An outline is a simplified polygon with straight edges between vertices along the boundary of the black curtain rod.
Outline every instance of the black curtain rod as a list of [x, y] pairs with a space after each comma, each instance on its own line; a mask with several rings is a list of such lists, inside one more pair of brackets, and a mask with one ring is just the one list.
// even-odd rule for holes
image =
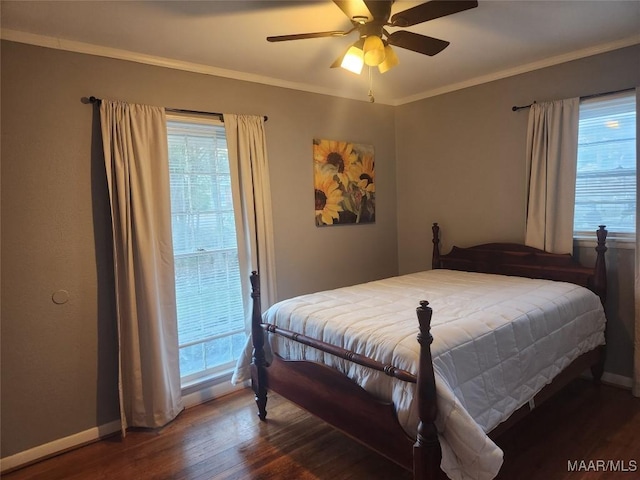
[[521, 106], [514, 106], [512, 107], [512, 111], [516, 111], [529, 108], [534, 104], [536, 103], [535, 100], [532, 104]]
[[[213, 116], [217, 116], [220, 120], [224, 122], [223, 113], [191, 110], [184, 109], [170, 108], [165, 108], [165, 110], [174, 113], [195, 114]], [[94, 96], [90, 96], [88, 99], [89, 103], [95, 104], [96, 103], [98, 104], [103, 100]], [[263, 116], [265, 123], [268, 119], [267, 116]]]
[[[630, 91], [634, 90], [634, 88], [629, 88], [613, 91], [589, 95], [580, 97], [580, 100], [584, 100], [597, 97], [614, 94]], [[521, 106], [513, 106], [512, 109], [513, 112], [523, 109], [529, 108], [536, 103], [535, 100], [532, 104]]]

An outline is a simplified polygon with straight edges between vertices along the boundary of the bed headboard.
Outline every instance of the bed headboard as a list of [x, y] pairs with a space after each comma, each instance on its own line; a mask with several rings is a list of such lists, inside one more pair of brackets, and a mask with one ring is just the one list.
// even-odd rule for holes
[[589, 288], [600, 297], [603, 305], [606, 299], [607, 283], [605, 258], [607, 229], [601, 225], [597, 231], [596, 262], [594, 268], [584, 267], [571, 254], [555, 254], [524, 245], [511, 243], [491, 243], [474, 246], [467, 248], [453, 247], [450, 253], [444, 255], [440, 254], [439, 241], [440, 226], [435, 222], [432, 227], [433, 235], [433, 246], [432, 269], [438, 268], [546, 279], [574, 283]]

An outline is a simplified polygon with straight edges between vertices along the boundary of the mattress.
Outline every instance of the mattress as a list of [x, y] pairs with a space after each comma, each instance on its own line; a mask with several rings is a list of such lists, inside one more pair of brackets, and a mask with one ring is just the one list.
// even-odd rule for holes
[[[431, 346], [438, 399], [438, 416], [436, 422], [442, 448], [442, 468], [451, 479], [490, 479], [496, 475], [502, 463], [502, 451], [486, 434], [527, 402], [577, 357], [604, 343], [605, 316], [599, 298], [589, 290], [570, 283], [497, 275], [446, 270], [431, 270], [298, 297], [277, 303], [263, 314], [264, 321], [344, 348], [411, 372], [417, 372], [419, 351], [416, 309], [420, 300], [427, 300], [434, 311], [430, 330], [435, 340]], [[339, 370], [380, 399], [393, 402], [400, 423], [409, 435], [415, 436], [418, 421], [417, 406], [413, 400], [416, 386], [275, 335], [269, 335], [268, 346], [284, 359], [303, 359], [325, 363]], [[238, 364], [234, 377], [236, 382], [249, 377], [247, 354]]]

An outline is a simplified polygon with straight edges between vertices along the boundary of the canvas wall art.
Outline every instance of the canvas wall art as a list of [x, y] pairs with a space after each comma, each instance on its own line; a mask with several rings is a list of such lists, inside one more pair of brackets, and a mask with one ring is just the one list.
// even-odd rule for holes
[[313, 139], [314, 180], [315, 196], [315, 220], [317, 226], [369, 223], [375, 222], [375, 170], [374, 149], [372, 145], [360, 144], [344, 141]]

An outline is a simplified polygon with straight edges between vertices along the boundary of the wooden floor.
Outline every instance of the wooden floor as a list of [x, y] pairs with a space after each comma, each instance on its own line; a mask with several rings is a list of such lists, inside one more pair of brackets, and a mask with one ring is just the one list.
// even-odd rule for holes
[[[252, 394], [247, 390], [186, 410], [176, 420], [162, 430], [132, 432], [123, 440], [113, 437], [4, 475], [5, 480], [41, 479], [46, 480], [101, 479], [208, 480], [253, 479], [396, 480], [411, 479], [410, 474], [341, 434], [275, 395], [269, 397], [267, 424], [257, 420]], [[505, 452], [505, 462], [498, 479], [551, 480], [616, 479], [631, 480], [640, 477], [640, 399], [633, 398], [628, 391], [606, 386], [597, 387], [585, 380], [577, 380], [555, 398], [541, 406], [513, 431], [507, 432], [497, 441]], [[568, 461], [599, 460], [637, 461], [638, 471], [634, 473], [568, 472]]]

